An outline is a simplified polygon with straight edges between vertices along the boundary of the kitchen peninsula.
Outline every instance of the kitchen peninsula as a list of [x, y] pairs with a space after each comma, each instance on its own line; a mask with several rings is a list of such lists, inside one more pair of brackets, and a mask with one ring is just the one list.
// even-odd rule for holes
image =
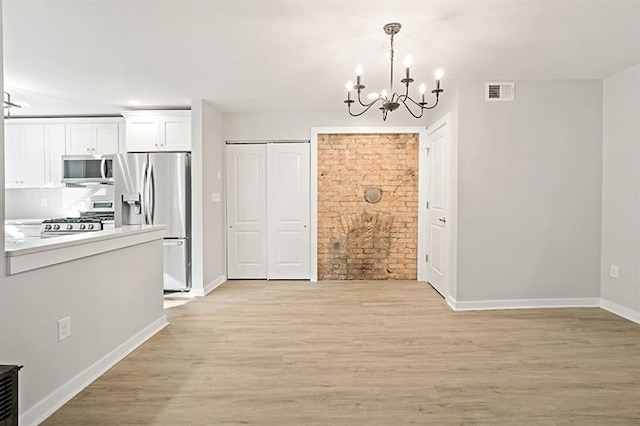
[[[5, 249], [7, 276], [3, 278], [0, 308], [3, 312], [3, 356], [7, 361], [24, 366], [20, 373], [20, 404], [26, 408], [20, 415], [21, 424], [30, 425], [39, 424], [69, 399], [167, 325], [163, 307], [163, 241], [165, 225], [153, 226], [124, 226], [120, 228], [12, 244]], [[62, 333], [60, 324], [65, 321], [69, 327]]]

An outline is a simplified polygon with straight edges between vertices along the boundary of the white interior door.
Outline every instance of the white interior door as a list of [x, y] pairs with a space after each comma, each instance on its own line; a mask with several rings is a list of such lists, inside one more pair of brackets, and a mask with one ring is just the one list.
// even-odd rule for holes
[[244, 145], [227, 145], [227, 209], [228, 279], [262, 279], [267, 278], [267, 245], [266, 196], [266, 145], [252, 144]]
[[310, 213], [310, 203], [309, 196], [310, 186], [309, 163], [309, 143], [275, 143], [267, 145], [267, 243], [268, 279], [310, 279], [310, 231], [309, 227]]
[[449, 200], [449, 160], [450, 140], [448, 123], [430, 132], [427, 137], [428, 154], [427, 161], [428, 178], [427, 188], [428, 198], [427, 221], [427, 281], [445, 298], [448, 294], [448, 258], [449, 234], [447, 227]]

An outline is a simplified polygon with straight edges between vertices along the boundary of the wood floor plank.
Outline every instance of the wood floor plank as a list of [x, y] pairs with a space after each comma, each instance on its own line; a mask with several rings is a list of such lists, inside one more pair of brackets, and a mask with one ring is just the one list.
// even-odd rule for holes
[[299, 282], [293, 281], [227, 281], [208, 296], [167, 310], [170, 325], [102, 376], [45, 421], [44, 425], [398, 425], [461, 424], [640, 425], [640, 326], [600, 309], [545, 309], [467, 312], [452, 312], [437, 293], [427, 285], [413, 281]]

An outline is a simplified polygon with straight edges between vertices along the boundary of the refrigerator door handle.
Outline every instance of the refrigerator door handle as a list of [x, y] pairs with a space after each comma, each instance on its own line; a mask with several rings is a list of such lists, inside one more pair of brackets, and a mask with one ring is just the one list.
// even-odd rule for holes
[[154, 168], [152, 163], [150, 163], [149, 171], [150, 183], [149, 200], [150, 198], [150, 214], [149, 212], [150, 220], [150, 224], [154, 224], [155, 216], [155, 207], [156, 203], [155, 190], [155, 177]]
[[174, 240], [176, 241], [165, 239], [163, 243], [165, 247], [166, 246], [177, 247], [181, 246], [185, 244], [185, 241], [183, 240]]
[[148, 213], [148, 163], [144, 161], [143, 165], [142, 180], [142, 204], [143, 224], [149, 224]]

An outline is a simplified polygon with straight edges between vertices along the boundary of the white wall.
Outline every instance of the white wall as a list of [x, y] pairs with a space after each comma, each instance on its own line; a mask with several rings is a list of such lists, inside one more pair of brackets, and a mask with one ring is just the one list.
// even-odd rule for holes
[[[201, 100], [192, 100], [192, 203], [193, 207], [192, 218], [192, 271], [193, 277], [192, 292], [201, 296], [226, 280], [226, 255], [224, 193], [224, 160], [223, 115], [208, 102]], [[216, 195], [220, 196], [220, 201], [213, 201]]]
[[[24, 413], [38, 404], [43, 405], [35, 408], [36, 413], [45, 412], [60, 395], [53, 395], [111, 352], [124, 344], [147, 327], [164, 317], [162, 286], [162, 240], [151, 242], [10, 276], [3, 276], [0, 301], [0, 363], [25, 365], [20, 374], [20, 412]], [[71, 316], [71, 337], [58, 343], [57, 328], [58, 319]]]
[[[602, 241], [601, 296], [604, 300], [634, 311], [636, 318], [640, 320], [640, 63], [604, 80], [603, 123], [603, 168]], [[611, 278], [609, 274], [611, 264], [619, 265], [619, 279]]]
[[601, 151], [602, 81], [516, 81], [516, 102], [485, 102], [484, 82], [463, 82], [459, 87], [458, 150], [458, 249], [457, 300], [462, 301], [567, 298], [599, 298], [601, 194], [602, 158]]
[[192, 206], [191, 219], [191, 256], [192, 292], [199, 294], [203, 294], [204, 283], [203, 282], [203, 243], [204, 239], [203, 224], [203, 156], [202, 151], [203, 101], [199, 99], [192, 100], [191, 117], [192, 143], [191, 168], [191, 202]]
[[[225, 210], [225, 188], [224, 173], [225, 145], [223, 135], [223, 115], [209, 103], [205, 101], [203, 105], [203, 156], [205, 164], [203, 171], [203, 189], [204, 193], [203, 208], [203, 231], [205, 237], [203, 243], [203, 276], [205, 285], [217, 284], [226, 279], [226, 243]], [[215, 197], [220, 197], [218, 201], [214, 201]]]
[[[4, 226], [5, 218], [5, 197], [4, 144], [4, 115], [0, 119], [0, 224]], [[2, 11], [2, 6], [0, 3], [0, 87], [4, 89], [4, 83], [3, 72], [4, 68], [3, 63], [3, 50]], [[4, 284], [6, 264], [4, 260], [0, 264], [0, 304], [5, 297], [3, 289]], [[2, 238], [0, 242], [0, 253], [4, 253], [5, 247], [4, 238]], [[2, 311], [0, 311], [0, 338], [3, 332]], [[2, 355], [2, 350], [0, 346], [0, 359]]]
[[14, 188], [5, 190], [5, 200], [6, 206], [5, 219], [9, 220], [16, 219], [39, 219], [78, 216], [80, 211], [85, 211], [90, 207], [87, 201], [93, 199], [113, 200], [113, 185], [93, 185], [83, 188], [68, 188], [64, 187], [48, 188]]
[[295, 113], [287, 112], [246, 113], [224, 114], [224, 137], [225, 141], [234, 140], [306, 140], [310, 139], [312, 127], [399, 127], [428, 126], [446, 113], [450, 105], [454, 85], [450, 83], [439, 106], [435, 110], [427, 111], [421, 119], [414, 119], [406, 110], [400, 109], [389, 114], [387, 121], [382, 121], [381, 112], [372, 109], [360, 117], [350, 117], [346, 110], [342, 111], [315, 111]]

